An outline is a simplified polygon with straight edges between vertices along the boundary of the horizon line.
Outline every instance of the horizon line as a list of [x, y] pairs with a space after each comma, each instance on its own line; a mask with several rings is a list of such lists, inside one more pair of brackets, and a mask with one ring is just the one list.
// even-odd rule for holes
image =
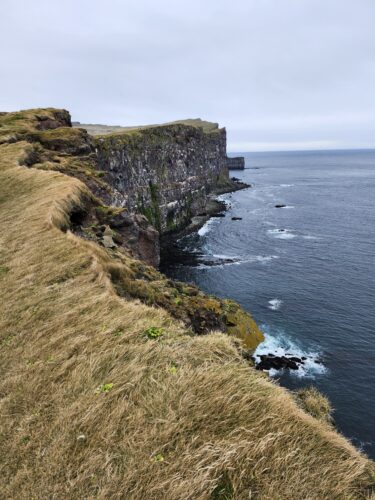
[[342, 151], [375, 151], [375, 146], [370, 147], [353, 147], [331, 148], [327, 148], [305, 149], [301, 149], [279, 150], [275, 149], [269, 150], [231, 150], [227, 151], [227, 154], [241, 154], [239, 153], [245, 154], [250, 153], [248, 154], [261, 153], [288, 153], [311, 152], [322, 152], [337, 151], [335, 152]]

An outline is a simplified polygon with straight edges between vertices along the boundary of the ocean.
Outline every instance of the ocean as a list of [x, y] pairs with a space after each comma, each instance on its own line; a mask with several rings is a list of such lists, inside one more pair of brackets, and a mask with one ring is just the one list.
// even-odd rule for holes
[[[358, 447], [375, 460], [375, 149], [374, 150], [332, 151], [261, 153], [238, 153], [246, 158], [246, 170], [231, 171], [231, 175], [251, 184], [252, 188], [220, 196], [229, 205], [225, 217], [212, 219], [196, 233], [187, 236], [179, 241], [174, 257], [162, 262], [162, 271], [172, 278], [197, 284], [206, 292], [235, 300], [250, 312], [265, 334], [267, 340], [259, 346], [255, 354], [289, 354], [306, 358], [304, 368], [292, 372], [272, 371], [271, 376], [279, 380], [280, 384], [291, 389], [314, 385], [329, 398], [334, 409], [334, 418], [337, 428]], [[286, 205], [278, 209], [274, 205]]]

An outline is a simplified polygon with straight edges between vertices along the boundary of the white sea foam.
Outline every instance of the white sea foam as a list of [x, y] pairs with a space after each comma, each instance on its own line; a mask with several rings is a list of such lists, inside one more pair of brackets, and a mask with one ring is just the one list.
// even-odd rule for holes
[[238, 260], [240, 258], [237, 256], [231, 256], [223, 254], [213, 254], [212, 257], [219, 259], [225, 260], [234, 259]]
[[280, 187], [292, 187], [295, 185], [293, 184], [280, 184]]
[[311, 240], [316, 240], [320, 239], [319, 237], [312, 235], [307, 235], [303, 236], [304, 239]]
[[271, 229], [267, 230], [267, 233], [276, 238], [281, 239], [292, 239], [296, 237], [296, 236], [294, 233], [287, 229]]
[[280, 309], [283, 302], [282, 300], [278, 299], [273, 299], [268, 301], [269, 307], [268, 305], [269, 309], [270, 309], [275, 311]]
[[[222, 267], [226, 266], [239, 265], [245, 263], [255, 263], [266, 264], [274, 259], [278, 259], [280, 257], [276, 255], [270, 255], [266, 256], [262, 255], [255, 255], [244, 258], [241, 258], [237, 256], [232, 256], [216, 254], [208, 255], [202, 256], [203, 263], [202, 261], [197, 267], [202, 269], [214, 267]], [[204, 262], [205, 258], [207, 262]], [[212, 258], [217, 260], [212, 260]]]
[[257, 255], [259, 256], [254, 256], [253, 261], [256, 261], [261, 263], [265, 263], [275, 259], [277, 259], [280, 257], [276, 255], [262, 256], [264, 255]]
[[[297, 357], [301, 359], [306, 358], [303, 365], [299, 366], [299, 370], [290, 370], [289, 373], [294, 376], [302, 378], [312, 378], [326, 373], [327, 369], [320, 361], [321, 353], [317, 350], [309, 350], [302, 347], [295, 341], [291, 339], [282, 332], [270, 333], [268, 327], [262, 324], [261, 328], [265, 335], [265, 341], [258, 346], [254, 354], [258, 360], [257, 356], [271, 353], [277, 356], [285, 356], [285, 355]], [[270, 376], [279, 376], [281, 371], [273, 369], [269, 371]]]
[[211, 218], [197, 231], [198, 235], [202, 237], [203, 236], [207, 234], [217, 222], [220, 219], [218, 218]]

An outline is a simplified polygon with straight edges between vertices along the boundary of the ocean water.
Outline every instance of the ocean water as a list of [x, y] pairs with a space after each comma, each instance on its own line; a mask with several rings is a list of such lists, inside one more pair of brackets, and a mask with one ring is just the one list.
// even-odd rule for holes
[[[224, 218], [213, 218], [195, 234], [185, 237], [163, 263], [162, 270], [171, 277], [199, 285], [206, 292], [236, 300], [251, 313], [266, 335], [266, 341], [260, 345], [256, 353], [290, 354], [307, 357], [303, 370], [292, 372], [273, 371], [271, 375], [279, 380], [280, 384], [292, 389], [313, 384], [328, 396], [334, 408], [334, 419], [340, 431], [371, 457], [375, 459], [375, 151], [341, 151], [262, 153], [246, 154], [246, 170], [232, 171], [233, 175], [254, 186], [248, 189], [220, 197], [230, 205]], [[275, 208], [275, 204], [285, 204], [286, 208]], [[243, 218], [235, 221], [231, 217]]]

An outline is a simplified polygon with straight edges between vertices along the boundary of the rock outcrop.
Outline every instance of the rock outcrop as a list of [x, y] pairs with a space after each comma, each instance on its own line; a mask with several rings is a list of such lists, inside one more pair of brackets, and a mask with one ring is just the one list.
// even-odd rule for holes
[[245, 158], [243, 157], [227, 157], [227, 166], [229, 170], [243, 170], [245, 167]]

